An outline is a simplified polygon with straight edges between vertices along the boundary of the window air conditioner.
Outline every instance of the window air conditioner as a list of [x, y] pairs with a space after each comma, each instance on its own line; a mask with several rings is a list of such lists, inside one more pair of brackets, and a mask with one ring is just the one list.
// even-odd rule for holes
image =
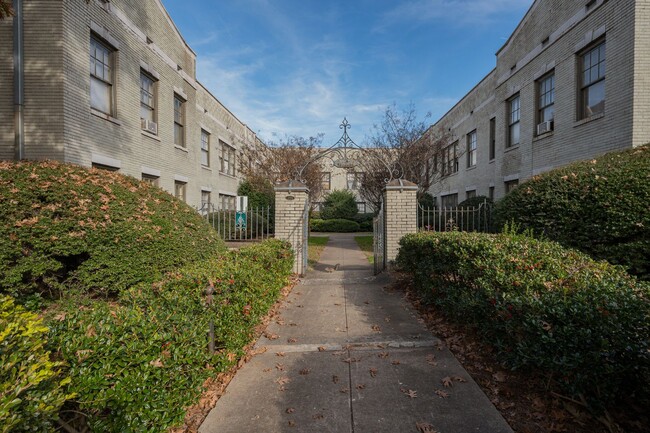
[[546, 121], [541, 123], [537, 125], [537, 135], [541, 135], [548, 132], [553, 131], [554, 127], [553, 119], [549, 121]]
[[157, 134], [157, 123], [145, 119], [141, 119], [141, 128], [153, 134]]

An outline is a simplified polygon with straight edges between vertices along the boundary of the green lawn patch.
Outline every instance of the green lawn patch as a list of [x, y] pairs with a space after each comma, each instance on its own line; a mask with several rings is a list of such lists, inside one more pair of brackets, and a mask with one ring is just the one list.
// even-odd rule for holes
[[322, 252], [329, 241], [329, 237], [325, 236], [310, 236], [308, 242], [308, 266], [313, 267], [318, 261]]
[[373, 236], [369, 235], [364, 236], [355, 236], [355, 240], [360, 249], [362, 250], [371, 264], [374, 263], [374, 255], [373, 240]]

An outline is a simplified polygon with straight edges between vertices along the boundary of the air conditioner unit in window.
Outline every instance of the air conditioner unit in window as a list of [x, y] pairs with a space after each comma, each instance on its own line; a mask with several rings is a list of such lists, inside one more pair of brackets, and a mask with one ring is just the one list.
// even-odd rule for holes
[[141, 119], [141, 128], [153, 134], [157, 134], [157, 123], [154, 122], [149, 120], [143, 119]]
[[541, 123], [537, 125], [537, 135], [541, 135], [548, 132], [553, 131], [554, 127], [554, 123], [553, 120], [549, 120], [551, 121], [546, 121]]

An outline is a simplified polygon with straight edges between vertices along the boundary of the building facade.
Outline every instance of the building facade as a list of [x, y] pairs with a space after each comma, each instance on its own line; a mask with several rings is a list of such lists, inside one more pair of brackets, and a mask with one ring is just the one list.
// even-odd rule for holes
[[[155, 184], [196, 207], [207, 202], [227, 208], [234, 208], [239, 176], [238, 167], [244, 145], [261, 144], [256, 135], [200, 83], [196, 79], [196, 55], [184, 40], [160, 0], [29, 0], [23, 6], [24, 130], [22, 156], [27, 159], [48, 159], [117, 171]], [[0, 134], [0, 159], [15, 159], [17, 154], [14, 99], [19, 86], [14, 86], [13, 17], [0, 22]]]
[[483, 195], [498, 199], [528, 178], [574, 161], [590, 159], [607, 152], [640, 146], [650, 142], [650, 0], [535, 0], [526, 14], [506, 43], [496, 54], [496, 67], [431, 128], [424, 137], [442, 132], [450, 138], [438, 158], [440, 180], [430, 189], [440, 206], [452, 206], [472, 196]]

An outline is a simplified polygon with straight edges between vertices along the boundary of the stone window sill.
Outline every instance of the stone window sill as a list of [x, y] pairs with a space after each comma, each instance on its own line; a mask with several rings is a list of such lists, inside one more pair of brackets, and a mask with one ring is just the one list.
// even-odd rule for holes
[[90, 110], [91, 114], [97, 117], [101, 118], [117, 125], [121, 125], [121, 121], [107, 114], [97, 110], [91, 107]]
[[504, 152], [504, 154], [519, 149], [520, 145], [519, 144], [505, 149]]
[[585, 124], [598, 120], [604, 117], [606, 113], [599, 113], [583, 119], [579, 120], [574, 123], [574, 127], [578, 127]]
[[178, 145], [174, 145], [175, 148], [184, 152], [187, 153], [189, 152], [187, 148], [185, 147], [180, 146]]
[[143, 136], [150, 138], [159, 142], [161, 142], [161, 139], [156, 135], [144, 130], [141, 131], [141, 132]]

